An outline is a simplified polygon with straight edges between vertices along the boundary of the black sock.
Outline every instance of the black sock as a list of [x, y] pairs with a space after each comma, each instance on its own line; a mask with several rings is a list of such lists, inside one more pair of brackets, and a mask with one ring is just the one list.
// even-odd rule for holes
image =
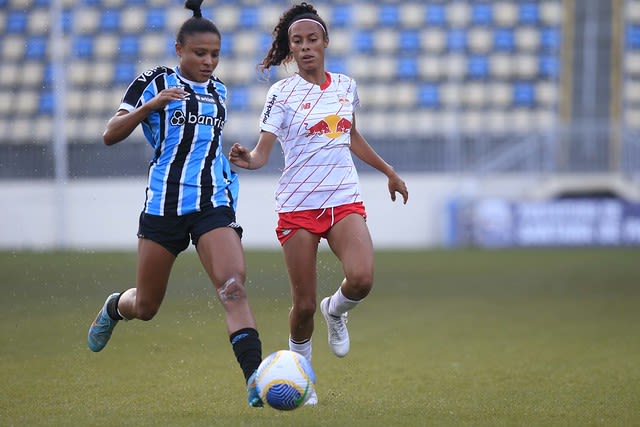
[[114, 320], [123, 320], [123, 317], [119, 314], [117, 309], [119, 300], [122, 294], [123, 293], [120, 293], [117, 298], [115, 298], [111, 299], [107, 305], [107, 314]]
[[252, 328], [244, 328], [235, 332], [230, 335], [230, 341], [232, 345], [234, 353], [243, 372], [246, 382], [262, 361], [262, 351], [261, 340], [260, 342], [258, 331]]

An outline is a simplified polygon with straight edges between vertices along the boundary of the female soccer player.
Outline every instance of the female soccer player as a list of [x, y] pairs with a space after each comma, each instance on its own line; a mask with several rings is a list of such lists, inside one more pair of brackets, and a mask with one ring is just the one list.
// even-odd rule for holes
[[345, 277], [335, 293], [321, 300], [320, 308], [327, 324], [329, 345], [336, 356], [343, 357], [349, 352], [350, 344], [346, 323], [346, 314], [369, 294], [373, 283], [373, 244], [365, 221], [366, 214], [359, 187], [359, 181], [351, 153], [387, 176], [391, 200], [395, 201], [398, 192], [407, 203], [408, 191], [404, 181], [372, 148], [356, 128], [355, 110], [359, 103], [355, 81], [350, 77], [325, 71], [324, 53], [329, 43], [327, 27], [311, 4], [303, 3], [292, 7], [282, 15], [273, 32], [274, 40], [261, 65], [262, 70], [295, 61], [299, 72], [273, 84], [268, 92], [260, 123], [261, 131], [256, 145], [252, 150], [235, 143], [230, 150], [230, 161], [241, 168], [258, 169], [267, 162], [274, 143], [279, 138], [284, 154], [285, 166], [276, 191], [276, 209], [279, 218], [276, 233], [282, 246], [289, 275], [292, 299], [289, 321], [289, 348], [311, 360], [317, 285], [316, 259], [320, 239], [324, 237], [342, 265]]
[[177, 34], [175, 45], [180, 64], [173, 68], [161, 66], [141, 74], [130, 84], [115, 115], [108, 122], [102, 138], [107, 146], [125, 140], [140, 123], [154, 154], [149, 169], [144, 207], [139, 220], [136, 287], [109, 296], [88, 331], [88, 347], [95, 352], [102, 351], [119, 320], [151, 320], [159, 309], [164, 297], [172, 267], [178, 254], [187, 248], [190, 240], [196, 248], [200, 259], [214, 286], [225, 313], [227, 329], [232, 347], [247, 382], [249, 406], [263, 406], [256, 392], [253, 375], [261, 361], [261, 343], [245, 289], [245, 260], [241, 242], [242, 228], [236, 222], [235, 212], [239, 185], [238, 180], [222, 150], [222, 131], [226, 118], [227, 87], [212, 74], [218, 65], [221, 46], [221, 34], [215, 25], [201, 14], [201, 0], [187, 0], [185, 7], [193, 11], [193, 16], [183, 23]]

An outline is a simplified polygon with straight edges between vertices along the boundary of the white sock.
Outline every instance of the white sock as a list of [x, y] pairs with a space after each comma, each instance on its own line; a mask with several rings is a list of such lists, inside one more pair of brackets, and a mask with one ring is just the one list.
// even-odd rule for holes
[[329, 303], [329, 307], [328, 311], [330, 315], [339, 316], [347, 312], [356, 306], [360, 301], [357, 301], [346, 298], [343, 294], [340, 287], [331, 297]]
[[299, 343], [292, 341], [291, 337], [289, 337], [289, 349], [301, 355], [307, 359], [310, 363], [312, 359], [312, 340], [310, 339], [306, 340], [305, 342]]

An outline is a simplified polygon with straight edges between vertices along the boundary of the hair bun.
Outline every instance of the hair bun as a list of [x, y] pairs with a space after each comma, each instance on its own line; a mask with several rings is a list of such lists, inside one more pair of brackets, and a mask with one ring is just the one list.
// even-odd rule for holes
[[201, 8], [201, 6], [203, 2], [203, 0], [186, 0], [185, 3], [185, 8], [193, 11], [193, 16], [196, 17], [202, 17]]

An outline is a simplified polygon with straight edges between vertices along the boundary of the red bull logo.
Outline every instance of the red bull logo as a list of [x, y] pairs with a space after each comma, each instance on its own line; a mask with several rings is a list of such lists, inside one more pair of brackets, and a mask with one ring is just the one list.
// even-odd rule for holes
[[305, 136], [323, 135], [329, 138], [336, 138], [345, 133], [349, 133], [351, 129], [352, 123], [348, 120], [337, 115], [329, 115], [312, 126], [308, 128]]

